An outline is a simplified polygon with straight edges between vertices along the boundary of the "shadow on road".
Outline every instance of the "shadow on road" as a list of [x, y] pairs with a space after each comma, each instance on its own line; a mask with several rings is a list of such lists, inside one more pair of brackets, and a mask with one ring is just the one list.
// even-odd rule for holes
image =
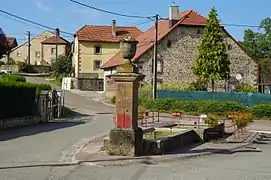
[[39, 124], [27, 126], [19, 127], [8, 129], [2, 130], [0, 133], [0, 141], [6, 141], [17, 138], [25, 136], [29, 136], [41, 133], [48, 132], [60, 129], [67, 128], [80, 125], [85, 123], [86, 122], [78, 121], [55, 121], [44, 124]]

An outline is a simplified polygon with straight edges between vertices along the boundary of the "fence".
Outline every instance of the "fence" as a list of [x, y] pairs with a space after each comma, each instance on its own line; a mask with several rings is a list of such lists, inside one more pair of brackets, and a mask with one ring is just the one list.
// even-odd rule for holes
[[206, 100], [227, 101], [233, 101], [238, 102], [248, 107], [250, 107], [256, 104], [267, 104], [271, 103], [271, 95], [269, 94], [254, 93], [236, 92], [215, 92], [195, 91], [178, 91], [162, 90], [158, 90], [157, 95], [159, 100], [160, 99], [171, 99], [192, 100]]

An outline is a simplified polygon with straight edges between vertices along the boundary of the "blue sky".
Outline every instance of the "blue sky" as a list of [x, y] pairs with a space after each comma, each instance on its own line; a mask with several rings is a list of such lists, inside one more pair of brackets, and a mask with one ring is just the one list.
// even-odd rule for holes
[[[142, 21], [142, 19], [124, 18], [103, 13], [77, 5], [68, 0], [2, 0], [0, 9], [54, 28], [59, 28], [64, 31], [74, 33], [81, 27], [86, 24], [105, 25], [110, 25], [113, 18], [116, 19], [118, 25], [127, 25], [136, 24], [136, 22]], [[207, 17], [209, 11], [212, 6], [215, 6], [218, 11], [219, 16], [224, 24], [236, 24], [259, 25], [262, 19], [267, 17], [271, 17], [271, 13], [270, 8], [271, 4], [271, 0], [261, 0], [261, 4], [253, 0], [211, 0], [206, 1], [200, 0], [175, 0], [175, 3], [180, 6], [180, 10], [194, 9], [199, 13]], [[163, 17], [168, 17], [168, 8], [171, 4], [173, 0], [89, 0], [77, 0], [79, 1], [100, 8], [120, 13], [147, 16], [151, 16], [157, 13]], [[42, 28], [16, 20], [0, 13], [0, 26], [8, 36], [13, 36], [17, 38], [20, 43], [25, 40], [25, 31], [29, 29], [34, 36], [48, 29]], [[238, 40], [242, 40], [245, 27], [226, 27], [229, 32]], [[143, 30], [144, 30], [153, 25], [153, 21], [137, 26]], [[68, 40], [72, 39], [65, 36]]]

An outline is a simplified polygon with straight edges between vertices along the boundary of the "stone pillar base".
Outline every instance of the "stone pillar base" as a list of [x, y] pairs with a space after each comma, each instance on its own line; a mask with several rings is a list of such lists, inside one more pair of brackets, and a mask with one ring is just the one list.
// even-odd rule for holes
[[109, 155], [124, 156], [141, 156], [143, 152], [143, 132], [141, 128], [139, 128], [135, 130], [131, 129], [112, 129], [110, 132], [109, 138], [109, 142], [107, 146], [107, 151]]

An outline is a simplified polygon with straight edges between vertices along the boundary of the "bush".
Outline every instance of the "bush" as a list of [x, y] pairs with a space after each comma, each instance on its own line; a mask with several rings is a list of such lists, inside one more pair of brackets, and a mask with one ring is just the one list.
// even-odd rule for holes
[[22, 76], [18, 75], [10, 74], [4, 74], [0, 76], [1, 81], [5, 81], [16, 82], [26, 82], [26, 78]]
[[259, 105], [255, 105], [250, 108], [250, 112], [252, 113], [254, 117], [258, 118], [271, 117], [271, 104], [257, 104]]
[[219, 117], [217, 115], [209, 114], [208, 115], [204, 122], [205, 122], [205, 125], [206, 123], [209, 127], [213, 128], [217, 126], [218, 124]]
[[214, 101], [186, 101], [180, 100], [166, 99], [163, 99], [159, 100], [146, 100], [140, 104], [144, 108], [146, 108], [152, 110], [157, 110], [167, 112], [174, 110], [179, 110], [183, 112], [190, 113], [194, 113], [199, 114], [204, 113], [208, 113], [225, 114], [232, 111], [242, 111], [246, 109], [242, 104], [236, 102], [226, 101], [228, 102]]
[[63, 77], [67, 76], [72, 74], [73, 69], [72, 65], [72, 61], [70, 57], [61, 56], [58, 58], [53, 60], [52, 68], [54, 75], [54, 76], [59, 77], [61, 75]]
[[51, 85], [49, 84], [34, 84], [34, 85], [36, 88], [36, 95], [38, 95], [42, 92], [40, 91], [47, 91], [48, 89], [48, 91], [52, 90]]
[[258, 92], [257, 88], [253, 88], [255, 87], [248, 85], [250, 84], [244, 84], [246, 83], [239, 85], [237, 89], [235, 90], [238, 92]]
[[26, 116], [31, 116], [35, 115], [36, 109], [35, 103], [36, 99], [36, 87], [31, 84], [27, 83], [6, 81], [0, 81], [0, 100], [1, 98], [0, 105], [0, 119], [5, 118], [19, 117]]

